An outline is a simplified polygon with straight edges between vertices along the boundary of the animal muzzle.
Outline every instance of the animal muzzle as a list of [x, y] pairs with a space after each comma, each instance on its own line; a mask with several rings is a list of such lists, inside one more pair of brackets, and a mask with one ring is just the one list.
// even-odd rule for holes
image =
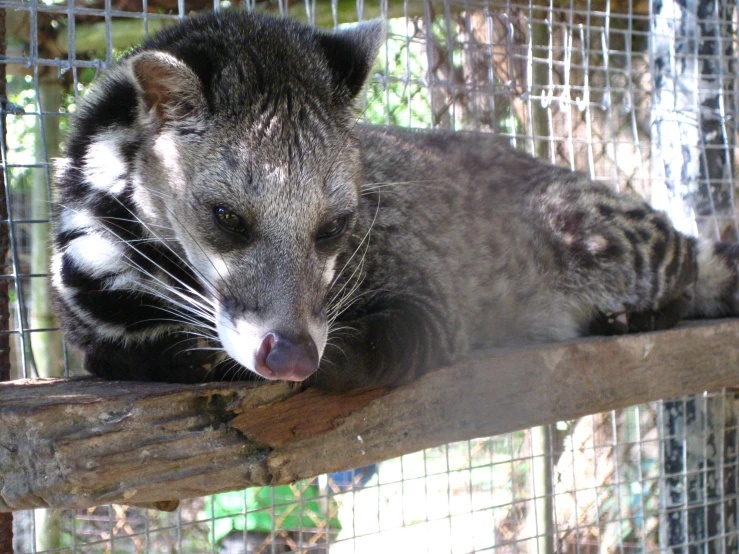
[[317, 371], [319, 359], [318, 350], [312, 338], [307, 334], [291, 339], [277, 333], [269, 333], [264, 338], [255, 355], [255, 371], [260, 375], [271, 380], [303, 381]]

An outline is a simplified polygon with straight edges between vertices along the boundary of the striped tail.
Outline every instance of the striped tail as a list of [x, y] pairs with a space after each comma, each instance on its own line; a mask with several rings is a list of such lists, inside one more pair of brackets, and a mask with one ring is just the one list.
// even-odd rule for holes
[[705, 242], [698, 244], [698, 276], [691, 305], [685, 318], [716, 318], [734, 316], [739, 316], [739, 243]]

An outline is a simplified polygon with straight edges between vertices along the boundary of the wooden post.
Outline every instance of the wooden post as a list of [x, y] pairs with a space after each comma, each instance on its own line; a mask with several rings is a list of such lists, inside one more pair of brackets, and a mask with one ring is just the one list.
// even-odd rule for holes
[[[46, 168], [36, 168], [30, 181], [31, 193], [31, 219], [38, 222], [31, 225], [31, 274], [48, 274], [51, 257], [51, 224], [39, 221], [50, 220], [50, 189], [51, 167]], [[47, 332], [29, 333], [29, 340], [38, 377], [60, 377], [64, 375], [64, 359], [60, 333]], [[29, 329], [51, 329], [57, 326], [52, 306], [51, 289], [48, 278], [33, 278], [30, 284], [30, 306]], [[47, 165], [60, 156], [60, 115], [40, 115], [36, 129], [35, 156], [37, 163]], [[38, 72], [37, 95], [37, 104], [39, 111], [51, 114], [58, 114], [61, 108], [62, 94], [61, 85], [56, 75], [56, 71], [41, 67]]]
[[[7, 331], [9, 330], [8, 283], [7, 279], [0, 279], [0, 381], [6, 381], [10, 379], [9, 335]], [[6, 161], [4, 150], [2, 156], [2, 171], [0, 171], [0, 268], [4, 268], [9, 245], [8, 220], [6, 197], [5, 167]], [[0, 553], [13, 553], [13, 520], [12, 513], [0, 514]], [[5, 107], [7, 102], [6, 67], [5, 63], [0, 63], [0, 131], [3, 135], [3, 143], [5, 143], [6, 129]], [[0, 56], [4, 56], [6, 52], [6, 12], [4, 8], [0, 8]]]

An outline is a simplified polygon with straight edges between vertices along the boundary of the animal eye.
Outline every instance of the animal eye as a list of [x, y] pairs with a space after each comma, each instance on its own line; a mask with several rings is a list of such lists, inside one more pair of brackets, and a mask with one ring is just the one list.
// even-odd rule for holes
[[251, 233], [243, 218], [234, 212], [222, 206], [216, 206], [214, 209], [214, 217], [217, 225], [226, 232], [239, 235], [251, 242]]
[[320, 241], [337, 237], [345, 231], [348, 220], [347, 216], [340, 216], [324, 224], [319, 230], [316, 238]]

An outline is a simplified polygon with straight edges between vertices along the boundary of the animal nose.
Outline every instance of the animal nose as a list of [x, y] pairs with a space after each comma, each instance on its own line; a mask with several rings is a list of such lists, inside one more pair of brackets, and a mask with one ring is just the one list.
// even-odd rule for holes
[[273, 380], [303, 381], [317, 370], [318, 362], [318, 355], [317, 348], [313, 340], [307, 335], [302, 335], [292, 340], [277, 333], [269, 333], [263, 340], [256, 354], [256, 371], [265, 378]]

